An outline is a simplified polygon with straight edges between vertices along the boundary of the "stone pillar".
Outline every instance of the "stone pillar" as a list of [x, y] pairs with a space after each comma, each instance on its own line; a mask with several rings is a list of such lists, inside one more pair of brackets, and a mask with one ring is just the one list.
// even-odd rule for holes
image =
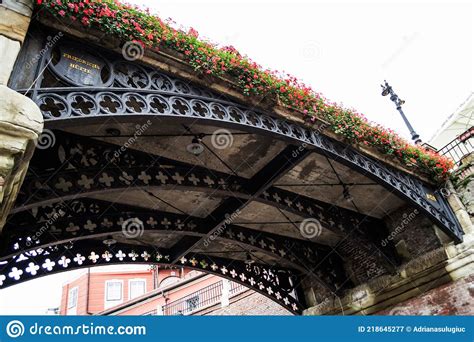
[[0, 232], [5, 222], [6, 218], [12, 207], [27, 170], [29, 161], [35, 148], [36, 141], [43, 128], [43, 121], [41, 113], [35, 103], [28, 98], [10, 89], [6, 86], [27, 31], [31, 18], [33, 6], [33, 0], [4, 0], [0, 5], [0, 61], [1, 65], [0, 72]]
[[456, 173], [456, 177], [455, 184], [456, 190], [459, 195], [460, 199], [464, 205], [468, 214], [470, 215], [471, 219], [474, 218], [474, 152], [473, 152], [462, 159], [461, 166]]
[[33, 0], [4, 0], [0, 5], [0, 61], [1, 65], [0, 72], [0, 85], [6, 85], [20, 49], [22, 43], [23, 43], [31, 18], [33, 6]]

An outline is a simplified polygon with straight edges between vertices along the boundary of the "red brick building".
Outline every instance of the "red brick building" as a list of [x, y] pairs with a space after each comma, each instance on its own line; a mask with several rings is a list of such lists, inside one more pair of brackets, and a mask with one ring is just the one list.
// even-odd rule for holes
[[163, 269], [146, 266], [133, 266], [125, 267], [105, 267], [84, 270], [80, 275], [63, 286], [60, 310], [60, 315], [89, 315], [93, 314], [110, 315], [286, 315], [291, 314], [286, 309], [264, 296], [236, 283], [214, 276], [182, 268], [172, 269]]

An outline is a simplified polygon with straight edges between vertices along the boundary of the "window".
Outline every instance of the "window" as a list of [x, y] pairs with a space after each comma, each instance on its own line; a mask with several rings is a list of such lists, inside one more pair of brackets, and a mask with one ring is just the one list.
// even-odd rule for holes
[[78, 288], [76, 285], [76, 287], [69, 289], [68, 293], [67, 306], [67, 310], [66, 314], [69, 315], [76, 315], [77, 313], [78, 293]]
[[78, 287], [73, 287], [75, 288], [70, 289], [68, 295], [68, 309], [73, 308], [77, 306], [78, 292]]
[[109, 281], [107, 282], [106, 293], [106, 300], [109, 301], [115, 301], [122, 300], [122, 282], [120, 281]]
[[186, 300], [186, 311], [189, 312], [190, 312], [198, 308], [199, 306], [199, 296], [195, 296]]
[[145, 279], [132, 279], [130, 280], [129, 281], [129, 299], [132, 299], [140, 296], [146, 293], [146, 283]]
[[122, 303], [123, 299], [123, 281], [121, 280], [108, 280], [110, 281], [106, 281], [105, 288], [105, 309], [109, 308], [118, 304]]

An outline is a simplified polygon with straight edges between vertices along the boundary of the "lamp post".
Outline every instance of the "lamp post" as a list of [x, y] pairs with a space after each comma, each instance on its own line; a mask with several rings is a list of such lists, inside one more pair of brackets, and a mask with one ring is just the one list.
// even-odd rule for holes
[[394, 92], [392, 87], [388, 84], [386, 80], [384, 82], [385, 84], [381, 86], [383, 90], [381, 94], [383, 96], [391, 95], [390, 96], [390, 100], [394, 102], [396, 106], [396, 107], [409, 130], [412, 138], [412, 139], [416, 145], [421, 144], [421, 140], [420, 137], [415, 131], [405, 115], [402, 109], [402, 105], [406, 102], [405, 101], [400, 99], [396, 93]]

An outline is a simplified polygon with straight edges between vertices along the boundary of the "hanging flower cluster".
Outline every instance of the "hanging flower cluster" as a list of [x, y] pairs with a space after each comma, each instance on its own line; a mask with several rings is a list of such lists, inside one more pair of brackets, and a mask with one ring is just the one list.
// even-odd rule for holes
[[83, 26], [96, 28], [126, 41], [135, 41], [152, 50], [157, 50], [162, 46], [183, 54], [185, 60], [198, 72], [216, 76], [225, 76], [234, 80], [245, 95], [274, 98], [278, 98], [283, 105], [300, 111], [308, 124], [312, 124], [319, 118], [329, 123], [329, 129], [342, 136], [350, 143], [371, 146], [388, 155], [394, 156], [406, 166], [430, 175], [434, 181], [444, 181], [454, 165], [451, 160], [419, 146], [412, 145], [392, 131], [370, 122], [361, 114], [329, 101], [294, 77], [265, 69], [247, 57], [242, 55], [232, 46], [221, 47], [201, 39], [195, 29], [184, 30], [172, 28], [170, 20], [164, 21], [153, 15], [147, 10], [143, 11], [135, 7], [112, 0], [36, 0], [39, 15], [48, 12], [52, 15], [73, 21], [80, 22]]

